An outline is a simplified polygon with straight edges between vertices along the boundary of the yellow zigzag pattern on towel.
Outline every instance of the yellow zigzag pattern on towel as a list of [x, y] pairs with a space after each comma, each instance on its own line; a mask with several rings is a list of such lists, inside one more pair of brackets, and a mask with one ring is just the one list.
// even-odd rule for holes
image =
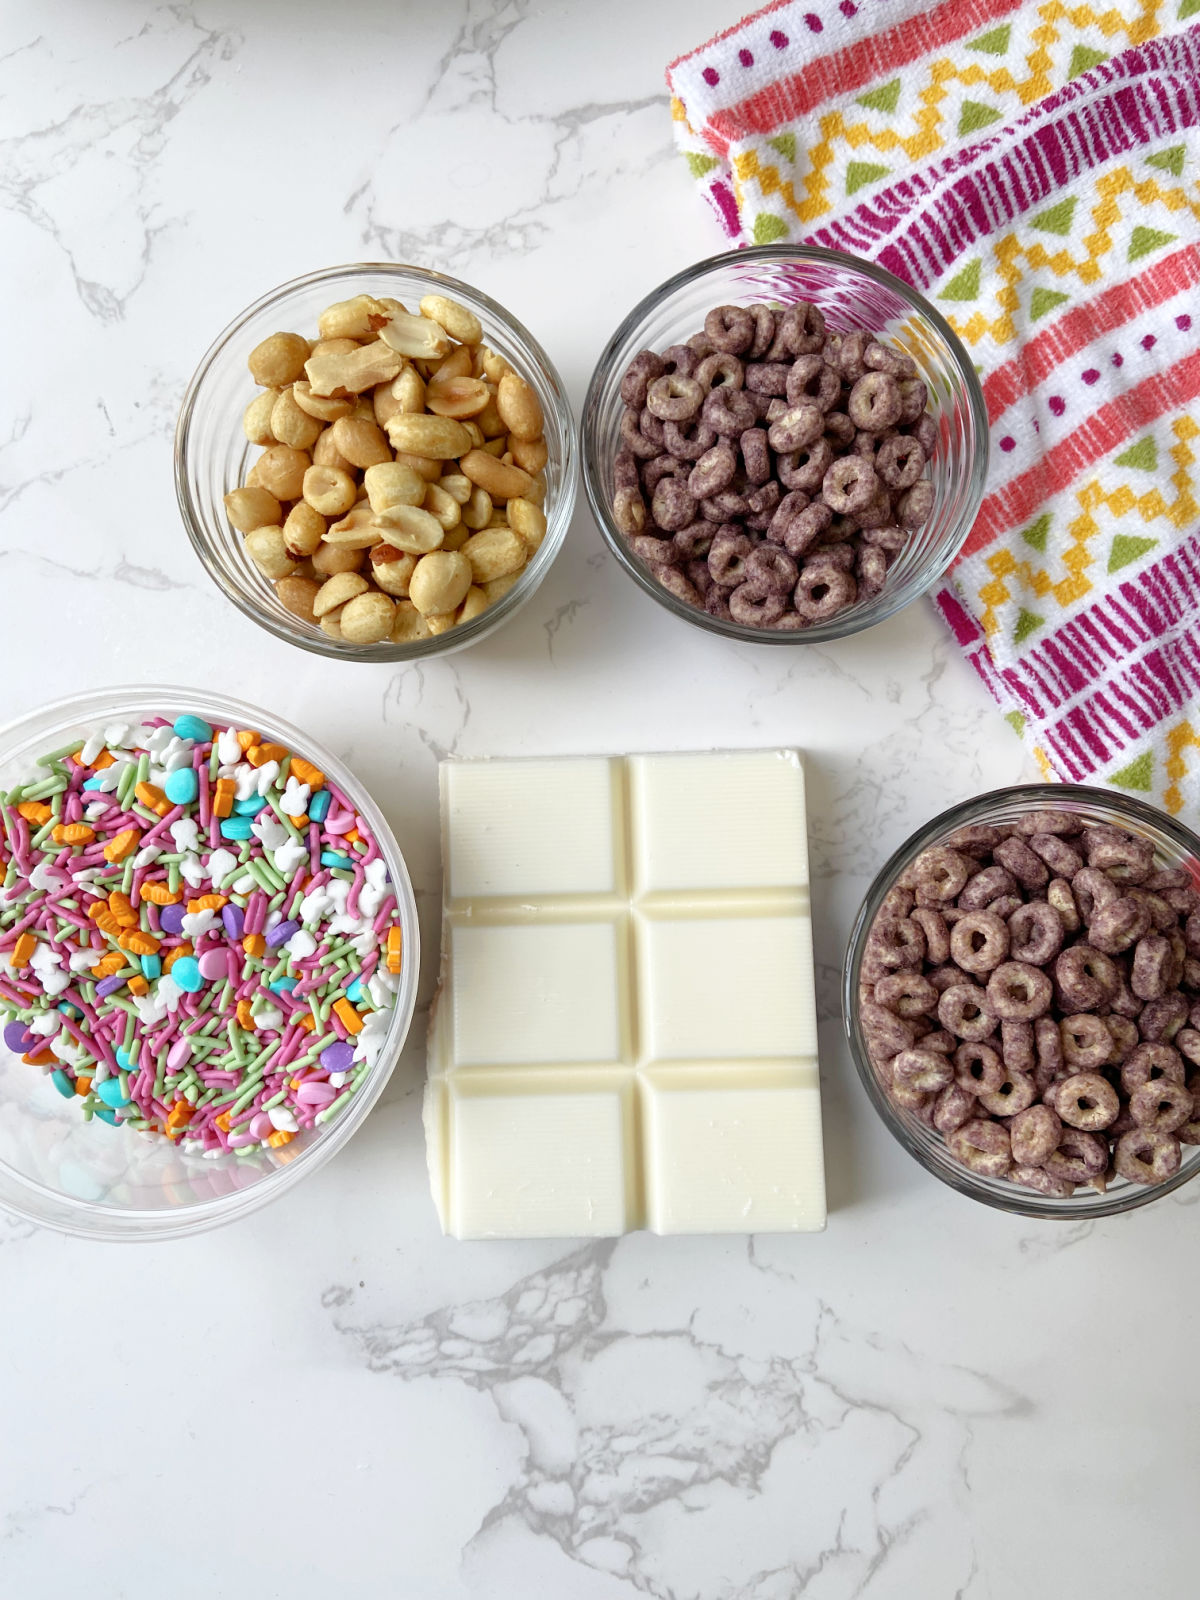
[[1171, 815], [1177, 815], [1183, 806], [1184, 799], [1178, 784], [1188, 773], [1188, 763], [1183, 756], [1186, 749], [1200, 750], [1200, 740], [1187, 717], [1179, 722], [1167, 730], [1165, 737], [1167, 752], [1166, 770], [1170, 783], [1163, 795], [1164, 806]]
[[980, 587], [978, 597], [982, 606], [981, 623], [989, 638], [1001, 628], [1000, 608], [1014, 599], [1009, 580], [1041, 601], [1053, 597], [1064, 610], [1087, 594], [1094, 588], [1089, 572], [1095, 558], [1088, 544], [1102, 528], [1097, 513], [1107, 511], [1112, 519], [1119, 519], [1135, 509], [1144, 524], [1165, 516], [1176, 529], [1190, 525], [1199, 509], [1193, 493], [1193, 477], [1189, 470], [1196, 458], [1190, 442], [1200, 434], [1200, 426], [1185, 414], [1170, 424], [1177, 442], [1169, 452], [1177, 467], [1169, 480], [1177, 495], [1169, 504], [1157, 487], [1138, 495], [1127, 481], [1108, 491], [1094, 477], [1074, 491], [1079, 513], [1067, 526], [1068, 544], [1060, 559], [1066, 575], [1054, 580], [1049, 572], [1015, 556], [1011, 548], [997, 549], [984, 560], [992, 578]]

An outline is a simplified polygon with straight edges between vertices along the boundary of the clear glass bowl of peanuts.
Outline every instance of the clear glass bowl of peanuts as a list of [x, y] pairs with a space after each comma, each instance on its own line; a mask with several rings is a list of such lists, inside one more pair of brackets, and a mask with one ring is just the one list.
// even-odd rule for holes
[[618, 562], [640, 587], [675, 615], [730, 639], [765, 644], [819, 643], [860, 631], [894, 614], [936, 584], [963, 545], [982, 499], [988, 459], [988, 422], [980, 385], [966, 351], [943, 317], [917, 293], [877, 266], [820, 247], [781, 245], [740, 250], [701, 261], [668, 280], [634, 307], [605, 346], [586, 396], [581, 430], [584, 479], [593, 514]]
[[93, 692], [41, 708], [0, 731], [0, 1203], [33, 1223], [85, 1237], [119, 1240], [173, 1239], [234, 1220], [282, 1195], [341, 1150], [369, 1116], [399, 1059], [412, 1020], [420, 959], [416, 904], [405, 863], [389, 823], [361, 784], [332, 752], [273, 713], [197, 690], [140, 686]]
[[1053, 784], [1000, 789], [950, 808], [913, 835], [880, 870], [855, 921], [845, 966], [843, 1008], [850, 1048], [868, 1096], [896, 1140], [932, 1174], [961, 1193], [1013, 1214], [1053, 1218], [1101, 1217], [1130, 1210], [1170, 1193], [1200, 1172], [1200, 839], [1174, 818], [1134, 798], [1083, 786]]
[[239, 610], [280, 638], [338, 660], [415, 661], [463, 648], [503, 625], [538, 588], [566, 534], [576, 494], [574, 423], [562, 383], [544, 351], [515, 318], [479, 291], [452, 278], [414, 266], [382, 263], [327, 268], [274, 289], [236, 318], [207, 352], [187, 389], [176, 430], [176, 490], [187, 533], [210, 576]]

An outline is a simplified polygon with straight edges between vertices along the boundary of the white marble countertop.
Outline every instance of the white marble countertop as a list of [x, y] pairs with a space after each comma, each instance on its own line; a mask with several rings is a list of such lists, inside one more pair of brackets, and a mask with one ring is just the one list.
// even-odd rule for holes
[[317, 661], [275, 642], [225, 606], [186, 546], [172, 493], [171, 430], [185, 379], [215, 331], [265, 288], [326, 263], [386, 257], [427, 263], [474, 280], [527, 321], [555, 358], [578, 404], [601, 343], [636, 298], [721, 242], [673, 151], [661, 70], [669, 58], [737, 17], [729, 0], [200, 1], [196, 4], [0, 0], [0, 258], [6, 350], [0, 389], [0, 718], [84, 686], [157, 678], [244, 694], [308, 725], [352, 763], [383, 804], [405, 848], [436, 949], [438, 756], [793, 743], [808, 751], [831, 1219], [821, 1236], [465, 1246], [440, 1238], [426, 1187], [419, 1112], [424, 1014], [381, 1106], [345, 1153], [273, 1208], [218, 1233], [160, 1247], [96, 1246], [0, 1221], [0, 1590], [17, 1600], [240, 1596], [632, 1600], [1007, 1600], [1191, 1593], [1190, 1522], [1199, 1482], [1194, 1427], [1194, 1188], [1122, 1220], [1039, 1226], [972, 1205], [928, 1178], [889, 1138], [856, 1085], [835, 1012], [848, 924], [881, 857], [937, 808], [1026, 773], [1022, 752], [927, 604], [843, 645], [788, 652], [732, 648], [673, 621], [618, 572], [582, 511], [544, 588], [503, 633], [443, 663], [395, 671]]

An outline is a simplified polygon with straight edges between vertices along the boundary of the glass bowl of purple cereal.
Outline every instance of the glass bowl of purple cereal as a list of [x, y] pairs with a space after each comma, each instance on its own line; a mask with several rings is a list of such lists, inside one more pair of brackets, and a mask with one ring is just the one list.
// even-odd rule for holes
[[[0, 1206], [39, 1225], [83, 1237], [113, 1240], [146, 1241], [183, 1237], [243, 1217], [286, 1192], [340, 1151], [360, 1128], [383, 1092], [404, 1046], [415, 1006], [420, 944], [415, 897], [402, 853], [385, 815], [344, 763], [321, 743], [274, 714], [224, 696], [187, 688], [129, 687], [89, 692], [39, 708], [0, 730], [0, 867], [8, 868], [0, 894], [0, 1026]], [[298, 1054], [279, 1080], [293, 1092], [276, 1096], [280, 1101], [300, 1100], [296, 1084], [334, 1080], [335, 1095], [324, 1087], [304, 1095], [309, 1107], [299, 1118], [269, 1117], [279, 1131], [272, 1139], [267, 1128], [240, 1137], [241, 1110], [254, 1093], [242, 1097], [242, 1084], [267, 1081], [275, 1091], [268, 1045], [286, 1055], [292, 1048], [286, 1036], [293, 1021], [305, 1027], [289, 993], [286, 1004], [277, 991], [286, 985], [303, 989], [307, 974], [289, 963], [305, 955], [298, 945], [282, 944], [280, 919], [292, 915], [290, 906], [264, 918], [263, 958], [250, 1017], [237, 1023], [257, 1033], [253, 1044], [243, 1030], [235, 1041], [232, 1015], [227, 1026], [232, 1054], [221, 1067], [214, 1055], [199, 1050], [183, 1068], [167, 1054], [167, 1044], [153, 1043], [153, 1054], [162, 1059], [157, 1069], [141, 1061], [160, 1111], [172, 1100], [183, 1127], [148, 1126], [145, 1114], [129, 1128], [118, 1124], [140, 1109], [137, 1064], [115, 1057], [128, 1074], [109, 1073], [104, 1087], [119, 1081], [122, 1093], [109, 1100], [95, 1092], [102, 1081], [101, 1052], [93, 1048], [94, 1066], [73, 1056], [71, 1049], [54, 1058], [50, 1046], [59, 1043], [42, 1029], [23, 1031], [14, 1002], [40, 1006], [39, 1014], [57, 1022], [56, 1011], [66, 1010], [72, 1041], [92, 1032], [88, 1013], [69, 1004], [75, 997], [98, 1010], [107, 982], [95, 982], [86, 962], [78, 967], [59, 961], [64, 981], [70, 969], [72, 986], [64, 990], [43, 985], [44, 963], [13, 961], [13, 933], [24, 923], [31, 864], [37, 857], [43, 873], [74, 874], [74, 867], [87, 868], [79, 853], [98, 855], [100, 841], [64, 848], [56, 841], [53, 853], [42, 855], [40, 817], [25, 820], [13, 787], [45, 784], [54, 789], [57, 769], [74, 770], [73, 750], [88, 762], [118, 769], [121, 763], [109, 761], [109, 743], [122, 750], [121, 728], [134, 730], [160, 717], [172, 721], [186, 715], [212, 728], [246, 730], [312, 764], [319, 772], [296, 771], [311, 784], [307, 803], [316, 814], [313, 798], [322, 787], [332, 795], [320, 828], [332, 817], [339, 832], [346, 818], [360, 831], [352, 851], [366, 866], [374, 856], [386, 865], [377, 894], [381, 910], [377, 927], [398, 926], [402, 951], [399, 975], [386, 980], [390, 1001], [355, 995], [361, 1023], [376, 1003], [380, 1020], [361, 1066], [346, 1066], [339, 1086], [331, 1058], [315, 1059], [309, 1067]], [[123, 1006], [130, 1019], [123, 1046], [129, 1050], [137, 999], [155, 997], [172, 971], [171, 956], [196, 955], [192, 965], [204, 974], [203, 950], [220, 944], [222, 922], [228, 942], [227, 975], [234, 980], [233, 946], [249, 932], [251, 909], [247, 902], [244, 925], [220, 920], [212, 929], [176, 927], [174, 933], [195, 943], [174, 951], [170, 947], [180, 942], [168, 929], [166, 910], [183, 911], [189, 895], [216, 888], [216, 881], [194, 885], [182, 861], [168, 854], [149, 862], [140, 853], [121, 856], [117, 846], [112, 859], [132, 869], [123, 890], [136, 901], [140, 893], [130, 883], [164, 877], [171, 859], [179, 860], [180, 878], [177, 891], [166, 884], [162, 896], [152, 902], [148, 891], [143, 900], [161, 921], [161, 940], [151, 968], [139, 954], [142, 977], [122, 990], [120, 975], [106, 981], [120, 990], [104, 1002]], [[89, 925], [88, 910], [102, 910], [106, 885], [85, 872], [61, 906], [58, 939], [65, 939], [64, 955]], [[145, 806], [157, 800], [152, 792], [123, 799], [119, 785], [113, 799], [130, 811], [141, 811], [140, 827], [160, 832], [189, 810], [172, 804], [160, 790], [157, 814]], [[208, 992], [222, 991], [212, 1003], [230, 1013], [232, 984], [210, 981], [202, 993], [190, 982], [182, 997], [186, 1014], [189, 1000], [204, 1001]], [[193, 1137], [195, 1126], [228, 1102], [231, 1120], [222, 1139]], [[287, 892], [295, 894], [309, 868], [298, 863], [287, 869], [277, 854], [268, 859], [281, 876], [292, 873]], [[279, 785], [268, 786], [268, 804], [282, 826], [283, 809], [276, 803], [288, 773], [280, 758]], [[228, 887], [225, 910], [241, 905], [249, 885]], [[265, 852], [266, 833], [261, 853], [256, 845], [232, 843], [242, 862]], [[193, 861], [213, 860], [212, 834], [193, 851]], [[304, 919], [319, 912], [307, 905], [287, 927], [325, 927]], [[237, 1082], [237, 1099], [233, 1099], [235, 1071], [230, 1061], [245, 1060], [251, 1073]], [[335, 975], [339, 986], [349, 983], [358, 964], [348, 960]], [[214, 1105], [205, 1113], [204, 1099], [212, 1100], [213, 1073], [224, 1074]], [[143, 952], [151, 947], [120, 944], [121, 928], [112, 927], [110, 944]], [[245, 839], [245, 832], [232, 827], [219, 841]], [[48, 938], [49, 924], [33, 921], [40, 942]], [[252, 800], [233, 810], [231, 821], [251, 812]], [[324, 951], [314, 946], [313, 970], [321, 966]], [[103, 752], [97, 762], [87, 743], [93, 739]], [[278, 1008], [275, 1018], [256, 1008], [263, 1004]], [[193, 850], [183, 836], [171, 848]], [[263, 884], [262, 911], [266, 912], [269, 883]], [[309, 856], [316, 847], [311, 829], [307, 830]], [[197, 1015], [198, 1034], [212, 1033]], [[189, 1098], [194, 1110], [188, 1114], [178, 1103]], [[84, 820], [92, 808], [81, 794]], [[97, 860], [96, 867], [103, 878], [105, 860]], [[23, 852], [25, 871], [14, 857]], [[344, 1040], [355, 1030], [338, 1029]], [[176, 1036], [169, 1029], [161, 1036], [167, 1041]], [[224, 1039], [216, 1040], [216, 1050], [224, 1051]], [[383, 961], [382, 936], [376, 960]], [[193, 900], [186, 907], [189, 913], [198, 908]], [[278, 986], [267, 993], [268, 979]], [[321, 1002], [322, 1017], [331, 1008]], [[106, 825], [92, 817], [98, 830]], [[333, 879], [332, 867], [322, 876]], [[100, 935], [92, 935], [94, 949]]]
[[845, 967], [842, 1010], [851, 1052], [868, 1096], [895, 1139], [933, 1175], [962, 1194], [1013, 1214], [1051, 1218], [1101, 1217], [1129, 1211], [1172, 1192], [1200, 1172], [1200, 840], [1174, 818], [1134, 798], [1084, 786], [1053, 784], [999, 789], [952, 807], [912, 835], [877, 874], [852, 929]]
[[[933, 587], [962, 548], [982, 499], [988, 460], [988, 425], [982, 391], [968, 354], [943, 317], [917, 293], [880, 267], [816, 246], [770, 245], [713, 256], [673, 276], [636, 305], [607, 342], [589, 386], [580, 430], [588, 500], [608, 546], [631, 579], [674, 615], [731, 640], [778, 645], [827, 642], [879, 624]], [[852, 378], [887, 390], [897, 378], [905, 384], [904, 411], [892, 418], [895, 395], [863, 394], [854, 404], [862, 426], [831, 414], [848, 402]], [[705, 331], [710, 312], [744, 307], [756, 321], [753, 343], [740, 350], [736, 315]], [[703, 407], [675, 424], [650, 409], [687, 409], [697, 397], [668, 390], [677, 377], [691, 378], [703, 392]], [[653, 352], [646, 374], [662, 378], [663, 395], [632, 393], [626, 374]], [[841, 394], [826, 393], [822, 384], [834, 383], [828, 359], [842, 361]], [[679, 478], [670, 506], [658, 507], [662, 478]], [[809, 424], [813, 404], [830, 419]]]

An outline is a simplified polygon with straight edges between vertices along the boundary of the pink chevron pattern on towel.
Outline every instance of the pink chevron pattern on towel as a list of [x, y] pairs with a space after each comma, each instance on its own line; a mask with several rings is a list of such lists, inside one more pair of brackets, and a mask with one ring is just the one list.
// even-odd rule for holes
[[1200, 308], [1193, 310], [1200, 281], [1200, 37], [1200, 0], [1121, 0], [1100, 7], [1001, 0], [779, 0], [670, 66], [673, 117], [684, 156], [728, 237], [738, 245], [802, 239], [875, 260], [924, 293], [950, 321], [980, 368], [991, 426], [992, 464], [982, 512], [936, 604], [963, 650], [1048, 777], [1116, 785], [1200, 821]]

